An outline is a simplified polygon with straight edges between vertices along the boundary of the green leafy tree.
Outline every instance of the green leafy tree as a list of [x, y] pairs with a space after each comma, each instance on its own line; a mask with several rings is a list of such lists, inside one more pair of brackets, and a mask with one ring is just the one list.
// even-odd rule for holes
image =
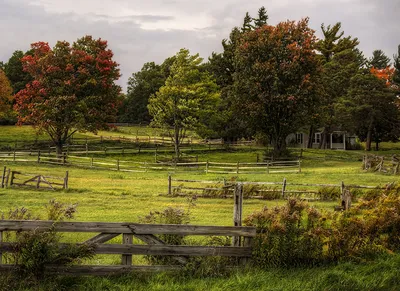
[[[343, 37], [344, 33], [341, 29], [341, 23], [326, 26], [322, 23], [321, 27], [324, 37], [316, 43], [316, 48], [319, 53], [319, 57], [322, 68], [319, 80], [322, 89], [317, 107], [315, 110], [318, 114], [316, 118], [310, 118], [310, 124], [309, 137], [313, 136], [315, 130], [319, 127], [323, 127], [323, 131], [321, 137], [320, 148], [327, 148], [328, 137], [334, 128], [342, 126], [337, 110], [341, 99], [347, 95], [351, 77], [356, 74], [365, 61], [361, 54], [356, 48], [359, 43], [357, 39], [350, 36]], [[311, 146], [312, 139], [310, 138], [308, 146]]]
[[10, 58], [7, 63], [4, 64], [4, 70], [7, 76], [11, 83], [13, 90], [13, 94], [17, 93], [21, 90], [25, 88], [26, 84], [33, 80], [32, 79], [31, 75], [23, 70], [22, 58], [26, 55], [32, 54], [32, 51], [29, 51], [24, 54], [22, 51], [16, 50]]
[[236, 48], [234, 81], [235, 103], [236, 108], [241, 110], [241, 118], [248, 118], [250, 126], [255, 130], [267, 135], [274, 148], [274, 156], [280, 156], [286, 149], [286, 137], [297, 130], [302, 124], [309, 112], [308, 110], [315, 101], [315, 91], [316, 86], [315, 79], [318, 69], [318, 61], [314, 50], [316, 38], [313, 31], [308, 26], [308, 18], [296, 23], [292, 21], [282, 22], [275, 26], [267, 25], [255, 30], [243, 34], [240, 41], [240, 45]]
[[59, 41], [52, 49], [47, 43], [41, 42], [32, 44], [32, 55], [27, 55], [22, 58], [24, 70], [32, 76], [33, 80], [26, 85], [25, 89], [19, 91], [16, 95], [16, 103], [14, 107], [18, 114], [19, 123], [31, 123], [40, 131], [46, 132], [54, 142], [58, 154], [62, 152], [62, 147], [75, 131], [88, 131], [95, 132], [99, 129], [107, 127], [107, 122], [112, 121], [117, 111], [120, 88], [114, 82], [120, 77], [118, 65], [113, 59], [113, 52], [107, 48], [107, 41], [99, 39], [94, 39], [90, 36], [86, 36], [71, 44]]
[[200, 70], [200, 65], [202, 61], [198, 54], [190, 55], [189, 51], [185, 49], [181, 49], [177, 54], [174, 62], [170, 69], [170, 74], [165, 83], [156, 94], [150, 97], [148, 107], [150, 115], [153, 116], [153, 124], [170, 129], [170, 137], [174, 143], [176, 159], [178, 160], [180, 156], [180, 144], [185, 135], [186, 130], [192, 129], [197, 130], [202, 127], [202, 120], [206, 119], [208, 115], [212, 113], [219, 100], [219, 89], [213, 77], [206, 71]]
[[377, 69], [383, 69], [387, 68], [390, 64], [390, 58], [386, 56], [382, 50], [375, 50], [374, 49], [372, 58], [369, 61], [369, 65]]
[[154, 62], [144, 63], [141, 71], [135, 73], [129, 78], [127, 94], [123, 107], [124, 111], [119, 120], [123, 122], [140, 123], [149, 123], [151, 120], [147, 107], [149, 97], [157, 92], [161, 86], [165, 84], [166, 77], [163, 72], [160, 65], [156, 65]]
[[360, 138], [366, 142], [366, 150], [370, 152], [372, 142], [376, 142], [376, 150], [380, 149], [378, 144], [382, 141], [394, 140], [395, 141], [399, 139], [400, 117], [399, 110], [396, 104], [396, 97], [394, 91], [386, 84], [385, 80], [379, 78], [372, 74], [367, 70], [362, 70], [352, 78], [348, 95], [346, 106], [352, 119], [352, 123], [355, 131]]
[[394, 65], [395, 71], [393, 77], [393, 81], [395, 85], [396, 85], [398, 90], [400, 91], [400, 44], [398, 47], [398, 53], [393, 56], [394, 58], [393, 67]]
[[235, 112], [234, 104], [233, 83], [234, 83], [233, 76], [235, 73], [235, 67], [234, 62], [235, 52], [239, 43], [240, 38], [243, 33], [259, 28], [267, 24], [268, 16], [265, 7], [260, 7], [257, 18], [252, 18], [247, 12], [243, 20], [243, 25], [240, 27], [234, 27], [231, 32], [228, 39], [222, 40], [223, 53], [213, 53], [205, 67], [208, 71], [214, 75], [217, 83], [221, 89], [221, 101], [220, 106], [216, 109], [219, 115], [215, 115], [216, 118], [210, 126], [218, 135], [226, 140], [232, 140], [244, 137], [250, 137], [254, 135], [254, 130], [247, 126], [246, 122], [238, 117], [238, 112]]

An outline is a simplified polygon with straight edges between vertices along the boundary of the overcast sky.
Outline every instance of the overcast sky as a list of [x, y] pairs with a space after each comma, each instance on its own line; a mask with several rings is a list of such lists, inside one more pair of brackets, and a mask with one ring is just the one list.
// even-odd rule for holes
[[269, 23], [274, 24], [288, 19], [298, 20], [306, 16], [310, 17], [310, 25], [320, 37], [320, 23], [331, 24], [341, 22], [346, 35], [351, 35], [360, 39], [360, 49], [369, 57], [374, 49], [382, 49], [391, 59], [400, 43], [400, 0], [271, 0], [267, 1], [255, 0], [78, 0], [0, 0], [0, 24], [1, 30], [0, 61], [7, 61], [15, 50], [28, 50], [31, 43], [38, 41], [47, 41], [52, 47], [58, 39], [71, 42], [85, 35], [89, 35], [108, 40], [109, 46], [114, 52], [116, 61], [120, 64], [122, 76], [119, 82], [126, 91], [126, 82], [133, 72], [139, 71], [145, 62], [154, 61], [159, 64], [166, 58], [173, 55], [183, 47], [206, 58], [214, 51], [222, 51], [221, 40], [228, 37], [232, 27], [241, 25], [246, 11], [255, 17], [259, 8], [265, 5], [270, 18]]

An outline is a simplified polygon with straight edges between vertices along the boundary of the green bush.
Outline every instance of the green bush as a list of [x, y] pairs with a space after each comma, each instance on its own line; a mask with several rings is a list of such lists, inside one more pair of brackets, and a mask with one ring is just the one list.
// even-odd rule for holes
[[[53, 199], [46, 206], [48, 220], [54, 220], [53, 226], [47, 230], [40, 230], [36, 229], [29, 231], [18, 231], [14, 236], [9, 232], [5, 232], [5, 240], [14, 242], [13, 253], [5, 256], [7, 263], [15, 264], [15, 279], [22, 279], [33, 284], [43, 279], [46, 274], [46, 268], [51, 265], [56, 266], [66, 266], [78, 262], [82, 259], [93, 257], [95, 250], [95, 246], [87, 244], [65, 246], [60, 244], [61, 235], [55, 231], [54, 227], [57, 222], [66, 219], [72, 219], [76, 211], [76, 205], [68, 205], [58, 202]], [[8, 215], [2, 214], [2, 219], [21, 220], [39, 220], [41, 217], [36, 217], [27, 209], [23, 207], [13, 210], [9, 210]]]
[[347, 260], [363, 261], [400, 251], [400, 188], [393, 186], [379, 192], [375, 191], [373, 195], [360, 198], [358, 205], [347, 211], [337, 213], [329, 212], [321, 213], [306, 203], [295, 199], [289, 199], [286, 205], [270, 209], [266, 208], [247, 217], [245, 221], [246, 225], [257, 227], [257, 234], [254, 246], [254, 262], [260, 266], [282, 266], [313, 265], [325, 262], [335, 262]]

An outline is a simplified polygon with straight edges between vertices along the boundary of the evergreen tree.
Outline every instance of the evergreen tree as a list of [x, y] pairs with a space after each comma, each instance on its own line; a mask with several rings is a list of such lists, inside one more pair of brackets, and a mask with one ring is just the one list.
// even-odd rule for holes
[[383, 69], [387, 68], [390, 64], [390, 58], [386, 56], [382, 50], [375, 50], [374, 49], [372, 58], [369, 60], [369, 64], [370, 66], [375, 68], [376, 69]]
[[253, 18], [254, 24], [255, 27], [257, 28], [262, 27], [262, 26], [267, 24], [268, 18], [267, 11], [263, 5], [258, 11], [258, 18]]
[[31, 75], [23, 70], [23, 65], [21, 59], [26, 55], [31, 55], [33, 51], [28, 51], [25, 55], [22, 51], [16, 50], [10, 58], [7, 63], [4, 64], [4, 71], [10, 81], [11, 85], [13, 89], [13, 94], [17, 93], [21, 90], [25, 88], [26, 84], [28, 84], [32, 79]]
[[394, 58], [393, 67], [394, 65], [395, 70], [393, 78], [393, 82], [398, 88], [400, 91], [400, 44], [398, 47], [398, 53], [393, 56]]

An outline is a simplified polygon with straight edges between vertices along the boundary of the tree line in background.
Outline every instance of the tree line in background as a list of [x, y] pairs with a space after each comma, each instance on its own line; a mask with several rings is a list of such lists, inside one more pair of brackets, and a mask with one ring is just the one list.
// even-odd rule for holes
[[269, 24], [266, 8], [262, 7], [255, 18], [246, 13], [242, 26], [233, 28], [228, 38], [222, 41], [223, 52], [213, 53], [205, 63], [197, 54], [191, 55], [188, 50], [182, 49], [174, 56], [169, 57], [160, 65], [153, 62], [145, 63], [140, 71], [135, 73], [129, 78], [127, 94], [123, 95], [114, 83], [119, 77], [118, 65], [112, 60], [113, 56], [105, 41], [85, 37], [71, 44], [59, 41], [52, 50], [46, 43], [35, 43], [28, 52], [15, 51], [7, 63], [1, 64], [0, 77], [0, 120], [1, 124], [27, 122], [48, 133], [59, 149], [75, 130], [95, 131], [105, 126], [116, 115], [119, 122], [151, 124], [167, 128], [175, 144], [176, 158], [180, 157], [179, 145], [186, 130], [194, 130], [203, 138], [222, 138], [226, 140], [235, 140], [241, 138], [255, 138], [273, 146], [273, 154], [278, 156], [286, 153], [286, 136], [299, 130], [307, 131], [310, 137], [308, 147], [312, 146], [314, 133], [321, 132], [319, 148], [327, 148], [329, 134], [338, 130], [354, 133], [366, 144], [366, 150], [370, 150], [374, 142], [377, 150], [381, 141], [398, 141], [400, 134], [399, 92], [400, 88], [400, 45], [392, 63], [382, 50], [375, 50], [369, 60], [358, 50], [359, 40], [343, 33], [340, 22], [329, 26], [321, 25], [323, 38], [317, 39], [313, 30], [309, 28], [307, 18], [297, 22], [285, 21], [274, 26]]

